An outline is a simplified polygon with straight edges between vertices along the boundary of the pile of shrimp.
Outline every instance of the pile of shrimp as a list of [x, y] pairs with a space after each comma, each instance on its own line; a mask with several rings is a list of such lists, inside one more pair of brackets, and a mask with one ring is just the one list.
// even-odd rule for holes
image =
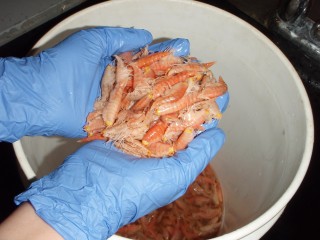
[[127, 153], [140, 157], [157, 157], [172, 156], [175, 152], [187, 147], [197, 133], [204, 130], [202, 124], [209, 122], [213, 119], [220, 119], [222, 115], [216, 102], [216, 98], [224, 94], [227, 90], [227, 86], [221, 76], [217, 80], [210, 69], [214, 62], [202, 63], [195, 58], [190, 56], [184, 57], [175, 56], [172, 50], [156, 52], [150, 52], [147, 46], [137, 53], [131, 52], [126, 52], [115, 56], [114, 62], [106, 67], [101, 82], [101, 97], [94, 103], [94, 110], [88, 114], [84, 128], [87, 133], [87, 137], [79, 141], [84, 142], [99, 139], [113, 141], [115, 146]]
[[126, 225], [119, 229], [116, 234], [127, 238], [139, 240], [163, 240], [167, 239], [174, 240], [195, 239], [199, 240], [212, 238], [218, 235], [222, 225], [223, 219], [223, 199], [221, 186], [211, 166], [207, 166], [204, 170], [189, 187], [184, 195], [175, 201], [168, 205], [158, 209], [141, 218], [130, 224]]

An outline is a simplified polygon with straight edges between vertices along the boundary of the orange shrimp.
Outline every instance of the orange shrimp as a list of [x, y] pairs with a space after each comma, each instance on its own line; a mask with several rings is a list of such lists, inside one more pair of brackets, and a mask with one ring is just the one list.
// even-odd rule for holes
[[198, 92], [192, 92], [190, 93], [185, 95], [181, 98], [178, 100], [174, 102], [165, 103], [160, 105], [155, 109], [155, 113], [160, 116], [162, 115], [171, 113], [179, 111], [185, 108], [186, 107], [190, 106], [198, 101], [200, 101], [198, 97]]
[[175, 122], [179, 120], [179, 114], [176, 112], [168, 114], [165, 115], [163, 115], [159, 118], [164, 122], [169, 123], [171, 123]]
[[206, 122], [211, 120], [210, 110], [206, 109], [202, 109], [198, 111], [195, 111], [191, 109], [190, 110], [182, 114], [181, 115], [179, 120], [172, 123], [168, 126], [163, 136], [163, 141], [168, 142], [173, 142], [177, 141], [178, 138], [183, 132], [186, 128], [191, 127], [192, 129], [201, 130], [205, 130], [202, 126], [202, 124]]
[[167, 75], [171, 75], [176, 74], [183, 71], [194, 71], [203, 72], [207, 72], [210, 67], [216, 63], [214, 62], [203, 63], [195, 62], [188, 62], [190, 63], [181, 64], [177, 64], [172, 66], [168, 72]]
[[105, 122], [106, 126], [112, 126], [116, 118], [116, 116], [120, 109], [122, 97], [122, 95], [126, 86], [128, 80], [131, 74], [131, 72], [124, 64], [124, 63], [120, 57], [116, 56], [115, 56], [117, 60], [116, 75], [116, 84], [114, 88], [111, 93], [110, 98], [105, 108], [103, 109], [102, 116]]
[[119, 234], [134, 234], [142, 229], [142, 226], [137, 224], [130, 224], [126, 225], [119, 229], [120, 230], [116, 233]]
[[132, 67], [133, 71], [133, 86], [132, 84], [133, 91], [128, 94], [129, 96], [127, 97], [133, 100], [137, 100], [141, 98], [151, 91], [153, 83], [154, 82], [152, 78], [146, 77], [143, 73], [143, 71], [134, 64], [129, 65]]
[[108, 140], [102, 135], [100, 134], [102, 133], [96, 133], [92, 135], [90, 135], [77, 141], [78, 142], [83, 143], [92, 141], [97, 140]]
[[101, 95], [99, 99], [98, 98], [94, 104], [94, 110], [99, 110], [104, 108], [109, 97], [111, 90], [112, 92], [113, 85], [115, 81], [115, 75], [114, 71], [115, 67], [111, 65], [108, 65], [105, 69], [104, 73], [102, 77], [100, 86], [101, 88]]
[[154, 73], [153, 69], [150, 68], [150, 66], [146, 66], [148, 67], [143, 67], [142, 70], [144, 77], [146, 77], [154, 79], [157, 77], [155, 71]]
[[103, 101], [107, 101], [109, 98], [109, 96], [115, 82], [115, 66], [109, 65], [105, 68], [105, 69], [101, 82], [101, 100]]
[[162, 52], [156, 52], [140, 58], [134, 62], [136, 63], [138, 67], [142, 68], [148, 66], [149, 66], [153, 63], [160, 60], [162, 58], [172, 53], [169, 51], [166, 51]]
[[156, 76], [164, 75], [173, 65], [178, 64], [182, 64], [183, 60], [181, 57], [174, 56], [172, 52], [171, 54], [160, 59], [160, 60], [153, 63], [148, 67], [154, 72]]
[[183, 131], [186, 127], [186, 126], [180, 119], [176, 121], [171, 123], [167, 128], [162, 138], [163, 141], [166, 142], [172, 142], [176, 141], [179, 136]]
[[115, 141], [114, 144], [117, 148], [122, 149], [125, 153], [139, 157], [145, 156], [146, 157], [150, 155], [150, 150], [139, 141], [138, 140], [130, 139], [129, 138], [123, 141]]
[[97, 99], [94, 104], [93, 109], [95, 110], [99, 110], [103, 109], [106, 105], [107, 101], [102, 100], [98, 99]]
[[165, 103], [158, 106], [155, 111], [156, 114], [161, 116], [162, 115], [167, 114], [178, 111], [194, 104], [204, 99], [211, 99], [222, 95], [228, 90], [227, 86], [221, 77], [220, 77], [218, 82], [217, 83], [209, 84], [203, 89], [202, 89], [200, 93], [198, 92], [192, 92], [188, 94], [185, 95], [177, 101], [173, 102]]
[[220, 76], [218, 81], [216, 82], [210, 83], [207, 82], [203, 89], [199, 95], [199, 99], [200, 98], [206, 99], [215, 98], [222, 95], [227, 92], [228, 88], [222, 77]]
[[195, 111], [191, 110], [183, 114], [182, 118], [181, 116], [184, 125], [186, 126], [190, 126], [196, 129], [203, 130], [204, 130], [202, 126], [200, 125], [206, 122], [211, 120], [210, 115], [210, 110], [206, 109], [202, 109], [198, 111]]
[[87, 132], [89, 136], [95, 134], [95, 133], [100, 131], [105, 128], [105, 125], [103, 120], [101, 116], [99, 116], [87, 122], [87, 123], [84, 128], [85, 131]]
[[129, 65], [133, 70], [133, 78], [132, 76], [133, 82], [133, 86], [131, 86], [135, 89], [137, 85], [138, 85], [142, 82], [144, 82], [145, 77], [142, 69], [141, 69], [136, 65], [138, 64], [132, 63]]
[[166, 90], [170, 88], [174, 85], [178, 83], [194, 77], [195, 80], [199, 80], [202, 78], [202, 74], [199, 73], [194, 71], [183, 71], [185, 72], [181, 72], [175, 75], [165, 77], [157, 83], [155, 85], [153, 89], [152, 94], [153, 99], [155, 99], [163, 94]]
[[209, 112], [209, 119], [213, 119], [212, 118], [216, 119], [220, 119], [222, 118], [222, 114], [218, 105], [215, 98], [211, 99], [209, 99], [207, 100], [201, 101], [193, 105], [192, 108], [194, 110], [207, 109]]
[[137, 101], [135, 103], [131, 108], [133, 111], [137, 111], [142, 110], [149, 106], [150, 103], [152, 102], [153, 98], [152, 94], [149, 93], [147, 94]]
[[178, 151], [186, 148], [189, 143], [193, 140], [195, 135], [194, 130], [192, 127], [187, 127], [179, 137], [174, 143], [174, 147], [175, 151]]
[[153, 143], [148, 146], [149, 152], [148, 156], [151, 157], [155, 157], [172, 156], [175, 152], [174, 147], [170, 144], [165, 143], [161, 142], [156, 142], [154, 143]]
[[150, 93], [147, 94], [135, 103], [135, 105], [131, 108], [134, 110], [141, 110], [147, 107], [152, 101], [160, 96], [169, 89], [173, 86], [178, 83], [186, 80], [193, 77], [196, 79], [200, 79], [202, 77], [201, 76], [193, 72], [181, 72], [181, 73], [165, 78], [161, 79], [158, 83], [156, 83], [153, 89]]
[[189, 86], [187, 82], [183, 81], [185, 82], [176, 83], [178, 84], [173, 85], [173, 87], [165, 91], [162, 97], [158, 97], [154, 102], [152, 105], [151, 109], [154, 109], [162, 104], [176, 101], [184, 96]]
[[134, 89], [133, 88], [134, 81], [133, 78], [129, 78], [131, 79], [128, 79], [127, 83], [126, 88], [130, 89]]
[[162, 137], [163, 136], [165, 131], [167, 127], [167, 123], [164, 122], [160, 120], [150, 128], [147, 132], [142, 139], [142, 144], [146, 145], [147, 146], [152, 143], [156, 142], [161, 141]]
[[201, 125], [209, 119], [209, 111], [202, 109], [204, 110], [196, 111], [191, 110], [185, 113], [183, 113], [180, 119], [176, 121], [171, 123], [167, 128], [163, 136], [163, 141], [168, 142], [173, 142], [177, 141], [178, 138], [183, 132], [186, 128], [191, 127], [194, 129], [200, 130], [204, 130], [202, 126]]
[[[149, 129], [147, 125], [142, 124], [135, 126], [126, 123], [122, 123], [118, 125], [114, 125], [110, 127], [106, 128], [102, 131], [102, 135], [106, 138], [114, 140], [116, 142], [121, 142], [125, 140], [133, 139], [134, 138], [138, 140], [141, 140], [148, 130]], [[131, 133], [134, 132], [134, 135]]]
[[139, 51], [133, 55], [132, 60], [132, 61], [136, 61], [136, 60], [141, 58], [142, 57], [148, 56], [147, 55], [149, 54], [148, 45], [147, 45], [141, 49], [139, 50], [141, 51]]
[[101, 116], [102, 112], [102, 110], [95, 110], [91, 112], [87, 115], [86, 121], [89, 122], [96, 118], [97, 117]]

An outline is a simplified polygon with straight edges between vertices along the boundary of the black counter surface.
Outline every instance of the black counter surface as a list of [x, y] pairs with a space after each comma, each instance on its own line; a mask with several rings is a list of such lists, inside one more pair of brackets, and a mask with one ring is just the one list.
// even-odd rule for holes
[[[320, 211], [318, 200], [320, 193], [320, 167], [319, 134], [320, 112], [320, 65], [307, 57], [302, 53], [291, 43], [279, 36], [273, 33], [263, 26], [230, 4], [224, 1], [202, 1], [216, 6], [232, 13], [248, 22], [265, 34], [268, 37], [281, 49], [291, 62], [296, 69], [300, 76], [308, 94], [314, 115], [315, 135], [314, 150], [308, 171], [300, 187], [286, 207], [284, 212], [276, 223], [262, 239], [267, 240], [304, 239], [320, 239], [318, 230]], [[0, 167], [1, 171], [0, 176], [0, 221], [4, 220], [16, 207], [13, 202], [13, 197], [23, 191], [24, 187], [21, 180], [12, 144], [8, 143], [0, 142]], [[36, 42], [39, 39], [53, 26], [71, 14], [86, 7], [102, 1], [94, 1], [92, 0], [81, 5], [46, 23], [1, 47], [0, 48], [0, 57], [12, 56], [19, 57], [26, 56], [28, 52]]]

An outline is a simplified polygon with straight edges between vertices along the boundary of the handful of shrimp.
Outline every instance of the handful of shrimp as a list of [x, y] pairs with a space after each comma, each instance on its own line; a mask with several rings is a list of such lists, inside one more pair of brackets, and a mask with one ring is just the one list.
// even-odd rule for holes
[[215, 62], [201, 63], [192, 57], [179, 57], [174, 55], [172, 51], [155, 52], [151, 53], [146, 47], [137, 53], [129, 52], [116, 55], [114, 63], [107, 66], [101, 81], [101, 97], [94, 103], [94, 111], [88, 114], [86, 124], [84, 128], [88, 136], [80, 141], [84, 142], [98, 139], [109, 141], [113, 141], [116, 147], [129, 154], [141, 157], [158, 157], [171, 156], [177, 151], [184, 149], [193, 139], [197, 133], [204, 130], [202, 124], [216, 119], [220, 119], [222, 115], [216, 102], [216, 98], [224, 94], [228, 88], [222, 77], [215, 78], [210, 68]]

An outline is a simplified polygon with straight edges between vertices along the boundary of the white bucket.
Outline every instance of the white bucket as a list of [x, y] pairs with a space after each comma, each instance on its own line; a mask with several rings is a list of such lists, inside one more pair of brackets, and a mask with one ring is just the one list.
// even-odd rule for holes
[[[225, 204], [225, 218], [223, 230], [220, 236], [214, 239], [258, 239], [274, 224], [300, 185], [308, 167], [313, 147], [313, 121], [311, 109], [303, 84], [292, 66], [279, 49], [262, 34], [250, 25], [225, 11], [199, 2], [178, 0], [164, 1], [136, 0], [119, 0], [105, 2], [88, 8], [73, 15], [60, 23], [41, 38], [34, 48], [39, 51], [47, 48], [62, 40], [66, 36], [80, 29], [95, 26], [116, 26], [142, 28], [149, 30], [156, 39], [181, 37], [189, 39], [191, 44], [191, 55], [196, 56], [203, 61], [218, 61], [212, 69], [216, 76], [222, 75], [229, 86], [230, 104], [219, 126], [225, 131], [227, 138], [223, 148], [212, 162], [223, 187]], [[18, 159], [27, 178], [40, 177], [52, 170], [68, 155], [80, 146], [75, 141], [56, 137], [25, 137], [14, 144]], [[113, 239], [120, 238], [113, 235]]]

